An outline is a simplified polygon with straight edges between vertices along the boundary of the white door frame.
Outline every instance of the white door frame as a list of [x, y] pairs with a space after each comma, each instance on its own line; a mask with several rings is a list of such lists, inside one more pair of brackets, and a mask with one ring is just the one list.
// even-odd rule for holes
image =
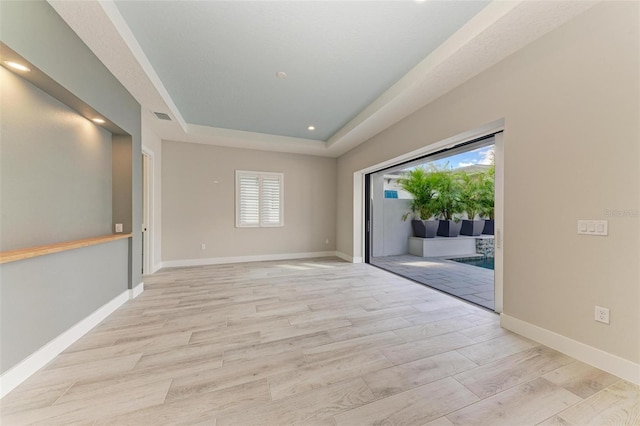
[[142, 226], [147, 229], [143, 234], [143, 274], [149, 274], [153, 272], [154, 246], [154, 196], [154, 153], [143, 145], [142, 150], [143, 163], [146, 167], [143, 166], [143, 194], [143, 213]]
[[[364, 221], [364, 197], [365, 175], [393, 165], [448, 148], [494, 133], [504, 131], [504, 119], [500, 119], [470, 131], [468, 131], [366, 168], [354, 173], [353, 190], [353, 249], [352, 263], [362, 263], [364, 258], [365, 235], [363, 231]], [[503, 312], [503, 269], [504, 211], [504, 132], [496, 135], [495, 140], [495, 161], [496, 169], [495, 192], [496, 196], [495, 203], [495, 268], [494, 272], [495, 312], [499, 313]]]

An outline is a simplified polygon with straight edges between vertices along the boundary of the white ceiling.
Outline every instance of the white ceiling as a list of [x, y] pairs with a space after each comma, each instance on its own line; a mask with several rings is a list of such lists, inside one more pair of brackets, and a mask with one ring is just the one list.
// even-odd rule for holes
[[[136, 98], [147, 115], [154, 111], [167, 112], [174, 121], [165, 122], [152, 118], [154, 130], [163, 139], [330, 156], [339, 156], [591, 6], [594, 2], [560, 1], [458, 1], [264, 1], [260, 2], [184, 1], [81, 1], [49, 0], [53, 7]], [[287, 72], [287, 79], [276, 78], [277, 71]], [[315, 125], [316, 131], [308, 131], [308, 125]]]

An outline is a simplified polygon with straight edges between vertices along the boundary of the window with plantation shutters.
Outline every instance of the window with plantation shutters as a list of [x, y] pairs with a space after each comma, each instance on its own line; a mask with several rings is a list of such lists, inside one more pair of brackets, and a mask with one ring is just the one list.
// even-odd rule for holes
[[277, 173], [242, 171], [236, 171], [236, 227], [276, 227], [283, 226], [283, 173]]

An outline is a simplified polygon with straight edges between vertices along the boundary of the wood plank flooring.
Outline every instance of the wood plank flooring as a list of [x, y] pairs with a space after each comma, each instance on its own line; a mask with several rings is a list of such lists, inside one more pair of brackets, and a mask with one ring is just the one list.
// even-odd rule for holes
[[368, 265], [352, 265], [333, 258], [169, 269], [145, 278], [145, 292], [125, 305], [0, 401], [0, 424], [5, 425], [39, 424], [136, 425], [187, 424], [218, 425], [502, 425], [640, 425], [640, 391], [639, 387], [501, 328], [495, 314]]

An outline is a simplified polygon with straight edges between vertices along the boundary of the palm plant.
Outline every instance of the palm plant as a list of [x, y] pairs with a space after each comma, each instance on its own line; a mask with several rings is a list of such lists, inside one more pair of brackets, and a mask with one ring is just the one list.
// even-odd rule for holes
[[461, 193], [462, 187], [459, 176], [449, 171], [443, 170], [437, 170], [432, 173], [435, 186], [435, 199], [434, 203], [438, 214], [443, 220], [447, 220], [458, 219], [454, 216], [464, 211]]
[[479, 195], [479, 213], [487, 217], [491, 220], [494, 220], [495, 210], [495, 192], [494, 188], [495, 184], [495, 165], [492, 164], [488, 170], [483, 174], [480, 187], [478, 191]]
[[410, 211], [405, 213], [402, 218], [405, 222], [412, 213], [415, 219], [419, 219], [426, 220], [433, 216], [436, 212], [436, 208], [434, 202], [436, 191], [435, 184], [432, 172], [426, 170], [422, 167], [418, 167], [405, 173], [405, 177], [398, 180], [398, 182], [404, 190], [408, 192], [414, 197], [410, 205]]
[[486, 190], [486, 180], [485, 173], [472, 173], [468, 174], [463, 172], [458, 174], [458, 178], [461, 184], [460, 197], [462, 207], [467, 214], [468, 220], [474, 220], [477, 215], [481, 213], [484, 205], [483, 203]]

